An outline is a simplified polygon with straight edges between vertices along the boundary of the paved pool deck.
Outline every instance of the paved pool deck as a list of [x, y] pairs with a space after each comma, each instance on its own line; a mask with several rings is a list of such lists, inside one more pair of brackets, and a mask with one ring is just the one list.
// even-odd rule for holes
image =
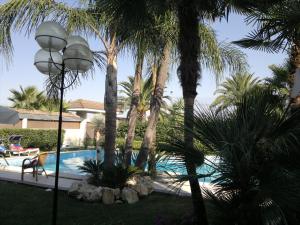
[[[21, 167], [2, 165], [0, 165], [0, 181], [6, 181], [23, 184], [40, 187], [41, 188], [49, 189], [49, 191], [54, 188], [55, 178], [55, 174], [51, 171], [46, 171], [48, 175], [48, 179], [44, 174], [38, 176], [38, 181], [29, 173], [25, 173], [23, 182], [21, 179]], [[167, 175], [160, 175], [154, 182], [154, 191], [162, 193], [172, 194], [182, 196], [190, 196], [190, 187], [188, 181], [178, 186], [178, 184], [174, 183], [174, 179], [171, 178]], [[82, 175], [76, 175], [61, 173], [59, 178], [58, 185], [59, 190], [66, 191], [71, 187], [72, 183], [82, 181], [86, 179], [86, 176]], [[200, 183], [202, 187], [211, 189], [212, 187], [209, 183]]]

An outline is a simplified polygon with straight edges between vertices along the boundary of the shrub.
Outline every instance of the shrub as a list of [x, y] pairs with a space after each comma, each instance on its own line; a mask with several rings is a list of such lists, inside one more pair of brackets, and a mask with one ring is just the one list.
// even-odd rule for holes
[[[147, 126], [147, 124], [146, 122], [138, 121], [137, 122], [135, 130], [135, 139], [138, 140], [142, 140], [144, 136], [145, 131]], [[118, 126], [117, 133], [117, 137], [120, 138], [125, 138], [127, 134], [128, 128], [128, 123], [126, 122], [121, 122]]]
[[89, 174], [88, 183], [97, 186], [103, 186], [113, 188], [120, 188], [122, 189], [125, 185], [125, 184], [129, 177], [133, 175], [141, 172], [138, 168], [130, 166], [131, 167], [125, 167], [123, 163], [123, 157], [120, 157], [120, 153], [118, 156], [117, 154], [117, 159], [115, 165], [109, 168], [104, 168], [103, 164], [104, 163], [99, 161], [93, 160], [91, 159], [84, 162], [83, 166], [79, 166], [78, 168], [83, 172]]
[[[55, 129], [51, 130], [37, 129], [16, 129], [7, 128], [3, 129], [0, 129], [0, 138], [4, 139], [4, 143], [7, 148], [9, 144], [8, 138], [12, 135], [22, 135], [21, 145], [25, 148], [32, 147], [37, 147], [41, 149], [39, 150], [45, 151], [49, 151], [56, 147], [57, 143], [57, 130]], [[64, 136], [64, 132], [63, 130], [63, 134]]]
[[[116, 144], [117, 148], [121, 149], [122, 150], [124, 148], [125, 144], [125, 138], [117, 138], [116, 140]], [[136, 140], [134, 141], [133, 142], [133, 150], [139, 150], [141, 146], [142, 142], [141, 140]]]
[[85, 149], [86, 149], [91, 146], [95, 146], [96, 142], [97, 141], [93, 138], [85, 137], [83, 143]]
[[96, 186], [100, 186], [101, 184], [101, 178], [103, 170], [103, 166], [101, 162], [94, 160], [86, 160], [82, 166], [78, 166], [79, 170], [80, 170], [83, 172], [88, 174], [89, 175], [88, 182], [89, 183]]

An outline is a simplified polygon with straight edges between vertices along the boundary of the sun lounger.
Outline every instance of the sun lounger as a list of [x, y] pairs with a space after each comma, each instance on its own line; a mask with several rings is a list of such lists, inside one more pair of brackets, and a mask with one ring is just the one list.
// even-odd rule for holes
[[8, 155], [13, 156], [30, 155], [35, 154], [33, 155], [39, 154], [40, 150], [39, 148], [28, 148], [24, 149], [20, 144], [22, 136], [20, 135], [13, 135], [9, 137], [9, 141], [11, 144], [9, 146], [9, 150], [6, 151], [10, 154]]
[[21, 179], [23, 182], [24, 178], [24, 174], [29, 173], [24, 171], [31, 168], [33, 172], [28, 172], [34, 174], [33, 175], [33, 177], [36, 177], [36, 181], [38, 181], [38, 175], [40, 171], [42, 175], [43, 171], [48, 179], [48, 176], [44, 168], [45, 163], [48, 156], [48, 153], [42, 153], [32, 158], [27, 158], [23, 160], [22, 165]]

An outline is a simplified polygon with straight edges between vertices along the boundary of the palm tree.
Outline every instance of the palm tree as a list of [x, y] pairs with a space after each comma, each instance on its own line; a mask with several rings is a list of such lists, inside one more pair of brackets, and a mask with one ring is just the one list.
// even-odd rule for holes
[[[105, 124], [103, 118], [99, 116], [94, 116], [92, 119], [91, 124], [94, 130], [94, 137], [96, 149], [97, 150], [99, 149], [100, 135], [105, 134]], [[97, 151], [97, 159], [99, 159], [99, 156]]]
[[[153, 87], [150, 79], [144, 80], [142, 77], [140, 80], [140, 93], [138, 97], [138, 100], [134, 100], [138, 102], [138, 105], [136, 105], [137, 117], [138, 118], [144, 121], [146, 113], [149, 109], [150, 105], [150, 100]], [[129, 76], [128, 81], [124, 81], [120, 83], [120, 85], [123, 89], [119, 91], [126, 96], [125, 99], [126, 102], [131, 103], [133, 98], [137, 98], [134, 95], [135, 90], [134, 87], [135, 82], [135, 77]]]
[[[203, 51], [203, 48], [199, 48], [203, 42], [202, 38], [199, 35], [199, 23], [205, 24], [205, 20], [214, 19], [218, 17], [220, 18], [227, 15], [233, 10], [235, 11], [244, 12], [251, 11], [258, 7], [263, 8], [263, 7], [267, 8], [271, 1], [198, 1], [194, 0], [190, 1], [186, 1], [176, 0], [178, 1], [173, 1], [175, 10], [177, 11], [179, 32], [178, 48], [180, 57], [180, 64], [178, 69], [180, 81], [183, 89], [184, 107], [184, 126], [189, 130], [193, 130], [193, 119], [194, 103], [197, 93], [196, 89], [199, 81], [201, 68], [199, 62], [204, 59], [200, 57]], [[189, 181], [190, 183], [193, 199], [193, 203], [195, 214], [197, 218], [196, 224], [208, 224], [200, 187], [196, 175], [196, 170], [195, 166], [192, 162], [186, 161], [187, 171], [190, 177]], [[185, 130], [184, 139], [186, 149], [193, 149], [193, 135]]]
[[262, 224], [299, 224], [299, 201], [300, 197], [299, 174], [299, 143], [298, 139], [300, 132], [299, 120], [300, 110], [290, 115], [288, 106], [281, 105], [279, 96], [274, 94], [272, 89], [255, 89], [242, 97], [240, 103], [233, 109], [224, 109], [221, 114], [213, 110], [201, 110], [195, 114], [193, 136], [206, 147], [214, 151], [219, 160], [219, 164], [212, 164], [217, 173], [214, 177], [214, 193], [208, 190], [204, 192], [214, 207], [211, 218], [210, 224], [239, 225]]
[[[199, 27], [199, 35], [203, 41], [200, 47], [202, 50], [200, 56], [200, 61], [203, 66], [214, 71], [215, 73], [220, 75], [226, 68], [228, 68], [233, 71], [234, 70], [239, 71], [244, 70], [247, 65], [245, 55], [236, 48], [229, 44], [223, 42], [219, 43], [216, 39], [215, 33], [208, 25], [200, 24]], [[143, 156], [138, 158], [137, 165], [143, 168], [146, 164], [149, 150], [151, 145], [153, 146], [153, 143], [150, 137], [153, 137], [151, 133], [154, 129], [154, 124], [156, 124], [158, 117], [151, 124], [150, 122], [148, 130], [150, 132], [149, 137], [146, 130], [144, 141], [139, 156]], [[154, 102], [153, 106], [160, 105]], [[168, 73], [166, 71], [166, 76]], [[163, 78], [166, 79], [166, 77]]]
[[[106, 70], [105, 103], [106, 118], [105, 119], [106, 128], [105, 144], [104, 148], [105, 150], [104, 165], [107, 167], [112, 166], [115, 160], [116, 117], [117, 105], [117, 55], [123, 47], [124, 40], [118, 36], [118, 31], [121, 20], [114, 18], [102, 9], [110, 2], [105, 0], [99, 1], [80, 1], [88, 4], [78, 8], [69, 7], [65, 4], [56, 2], [52, 0], [11, 0], [0, 6], [0, 40], [1, 52], [7, 59], [12, 53], [12, 47], [11, 32], [25, 29], [27, 33], [33, 33], [38, 25], [46, 19], [56, 21], [64, 24], [68, 32], [77, 31], [86, 35], [92, 33], [98, 38], [101, 46], [104, 46], [104, 51], [93, 52], [96, 58], [99, 66], [102, 61], [104, 55], [106, 59]], [[55, 88], [47, 86], [47, 89], [55, 94]]]
[[10, 92], [12, 93], [12, 97], [7, 98], [13, 103], [12, 107], [15, 108], [34, 110], [34, 109], [38, 110], [42, 109], [43, 106], [45, 102], [45, 97], [43, 93], [38, 90], [35, 86], [29, 86], [24, 89], [21, 85], [20, 87], [20, 91], [19, 91], [15, 89], [11, 89]]
[[288, 100], [291, 88], [293, 83], [293, 79], [290, 75], [290, 66], [291, 68], [289, 61], [287, 61], [282, 65], [270, 65], [269, 68], [272, 72], [272, 76], [265, 79], [267, 85], [271, 87], [273, 89], [276, 94], [280, 95], [284, 99]]
[[[165, 53], [164, 48], [168, 48], [168, 52], [170, 52], [170, 44], [167, 45], [162, 30], [165, 21], [168, 16], [163, 14], [159, 17], [156, 16], [155, 12], [151, 6], [152, 2], [147, 0], [138, 2], [118, 0], [112, 0], [105, 4], [105, 11], [110, 13], [109, 14], [114, 18], [122, 22], [123, 29], [121, 32], [123, 37], [133, 37], [132, 46], [135, 46], [136, 60], [136, 70], [135, 75], [134, 90], [129, 117], [129, 126], [125, 150], [128, 154], [127, 158], [129, 163], [132, 148], [131, 147], [134, 136], [134, 131], [137, 115], [137, 108], [140, 91], [140, 86], [139, 82], [141, 78], [141, 74], [144, 57], [149, 51], [156, 52], [156, 55], [162, 55]], [[166, 78], [164, 78], [157, 83], [160, 90], [164, 90], [165, 82]], [[161, 74], [168, 70], [165, 69], [167, 62], [164, 62], [160, 68]], [[150, 116], [149, 121], [155, 122], [153, 112]], [[168, 61], [169, 56], [165, 57], [159, 57], [162, 59], [166, 59], [165, 61]], [[160, 103], [163, 95], [159, 95]], [[154, 93], [156, 93], [157, 88], [154, 88]], [[165, 32], [168, 34], [171, 32]]]
[[220, 111], [226, 108], [233, 106], [235, 106], [240, 103], [244, 95], [255, 88], [257, 88], [261, 83], [261, 81], [257, 78], [253, 78], [253, 74], [243, 73], [238, 73], [226, 79], [218, 88], [215, 93], [219, 95], [214, 101], [211, 106], [212, 107], [216, 107], [217, 111]]
[[300, 5], [300, 1], [293, 1], [283, 0], [278, 3], [267, 9], [259, 9], [252, 12], [249, 15], [246, 19], [246, 22], [250, 24], [252, 23], [257, 25], [257, 29], [250, 33], [247, 37], [235, 42], [237, 44], [243, 47], [247, 48], [251, 48], [259, 50], [263, 50], [271, 52], [277, 52], [281, 50], [287, 50], [290, 55], [291, 67], [290, 73], [293, 77], [296, 70], [300, 70], [300, 51], [299, 24], [300, 12], [299, 14]]

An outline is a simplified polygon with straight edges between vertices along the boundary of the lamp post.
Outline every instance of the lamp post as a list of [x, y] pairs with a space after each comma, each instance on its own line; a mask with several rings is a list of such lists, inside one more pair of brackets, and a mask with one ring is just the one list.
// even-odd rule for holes
[[[52, 85], [59, 90], [60, 94], [59, 120], [58, 125], [57, 149], [56, 160], [55, 181], [53, 201], [52, 225], [56, 225], [57, 215], [58, 186], [59, 172], [60, 153], [62, 141], [61, 139], [62, 129], [62, 118], [63, 100], [64, 90], [70, 87], [74, 83], [77, 78], [79, 73], [86, 73], [93, 65], [93, 60], [92, 53], [86, 40], [79, 36], [67, 36], [67, 33], [61, 25], [55, 22], [48, 21], [41, 24], [37, 29], [35, 39], [42, 49], [39, 50], [35, 55], [34, 64], [40, 72], [49, 76], [49, 79]], [[67, 77], [68, 79], [68, 84], [64, 84]], [[55, 81], [52, 80], [54, 75], [56, 77]]]

